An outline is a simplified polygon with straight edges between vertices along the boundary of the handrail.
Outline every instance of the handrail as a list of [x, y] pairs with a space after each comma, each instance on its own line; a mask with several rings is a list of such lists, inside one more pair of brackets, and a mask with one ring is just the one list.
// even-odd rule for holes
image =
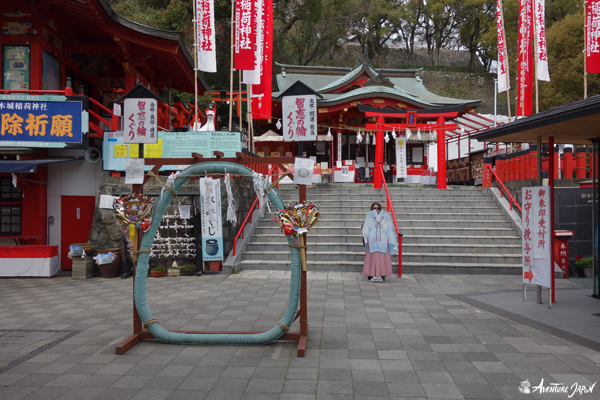
[[382, 180], [386, 192], [387, 200], [387, 205], [386, 207], [388, 212], [391, 210], [392, 217], [395, 227], [398, 238], [399, 253], [398, 256], [398, 277], [402, 277], [402, 242], [403, 234], [399, 230], [392, 204], [391, 199], [385, 178], [383, 170], [382, 162], [379, 162], [379, 168], [378, 170], [381, 175]]
[[[249, 217], [252, 223], [252, 217], [255, 205], [256, 205], [257, 209], [259, 207], [258, 202], [259, 198], [256, 197], [245, 219], [241, 225], [239, 230], [234, 240], [233, 249], [233, 255], [236, 256], [236, 249], [237, 241], [241, 233], [242, 239], [244, 239], [245, 226]], [[267, 175], [272, 177], [272, 172], [278, 168], [275, 164], [268, 170]], [[278, 182], [275, 187], [278, 188]], [[268, 164], [266, 167], [268, 168]]]
[[238, 237], [239, 239], [240, 234], [242, 235], [242, 239], [244, 239], [244, 236], [245, 226], [248, 220], [248, 218], [250, 218], [250, 222], [252, 222], [252, 217], [255, 205], [259, 204], [258, 203], [259, 198], [257, 197], [256, 197], [245, 219], [241, 225], [239, 230], [234, 240], [233, 249], [233, 254], [235, 257], [236, 253], [236, 248]]
[[522, 209], [510, 193], [498, 176], [493, 169], [490, 164], [484, 164], [484, 168], [488, 168], [496, 179], [497, 183], [499, 183], [500, 187], [501, 187], [500, 192], [500, 197], [503, 197], [502, 192], [502, 188], [506, 191], [509, 198], [510, 210], [514, 209], [513, 208], [513, 202], [521, 214], [522, 216]]

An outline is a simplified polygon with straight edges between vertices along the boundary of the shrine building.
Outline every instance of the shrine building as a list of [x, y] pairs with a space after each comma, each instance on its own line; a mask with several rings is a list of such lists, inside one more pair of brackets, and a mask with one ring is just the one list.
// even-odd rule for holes
[[[405, 135], [407, 127], [412, 133], [407, 142], [407, 164], [408, 176], [405, 182], [434, 183], [436, 173], [429, 168], [438, 165], [438, 175], [445, 176], [446, 150], [448, 140], [460, 138], [461, 132], [455, 121], [459, 118], [470, 118], [487, 128], [490, 122], [482, 120], [473, 112], [482, 100], [456, 99], [437, 95], [427, 90], [419, 76], [419, 69], [378, 69], [373, 67], [368, 59], [363, 58], [352, 68], [286, 65], [275, 63], [281, 69], [277, 77], [278, 92], [273, 92], [272, 119], [262, 123], [262, 130], [272, 130], [264, 141], [256, 140], [255, 147], [257, 153], [265, 155], [281, 153], [314, 156], [317, 163], [326, 162], [335, 171], [341, 165], [350, 165], [351, 169], [357, 167], [354, 182], [372, 182], [373, 170], [365, 170], [366, 164], [372, 169], [376, 163], [382, 162], [386, 171], [393, 172], [395, 163], [395, 140], [385, 141], [385, 132]], [[282, 133], [275, 125], [277, 119], [282, 120], [282, 100], [278, 97], [293, 89], [293, 85], [301, 85], [317, 94], [317, 116], [318, 134], [317, 141], [301, 143], [302, 154], [299, 154], [299, 143], [273, 139], [273, 132]], [[357, 135], [360, 130], [363, 140], [357, 144]], [[446, 179], [439, 180], [439, 187], [445, 187]]]
[[[121, 109], [113, 103], [140, 84], [158, 96], [160, 90], [176, 89], [190, 93], [197, 82], [200, 96], [208, 87], [200, 74], [195, 78], [194, 59], [187, 50], [181, 33], [156, 29], [133, 22], [115, 13], [108, 0], [2, 0], [0, 4], [2, 85], [0, 96], [0, 150], [3, 156], [0, 162], [0, 208], [2, 216], [0, 227], [0, 245], [4, 250], [21, 245], [58, 246], [61, 268], [70, 269], [71, 263], [66, 259], [70, 244], [88, 241], [99, 185], [104, 183], [110, 172], [102, 170], [100, 159], [103, 135], [115, 135], [122, 127]], [[176, 99], [159, 99], [157, 130], [175, 130], [188, 124], [193, 112]]]

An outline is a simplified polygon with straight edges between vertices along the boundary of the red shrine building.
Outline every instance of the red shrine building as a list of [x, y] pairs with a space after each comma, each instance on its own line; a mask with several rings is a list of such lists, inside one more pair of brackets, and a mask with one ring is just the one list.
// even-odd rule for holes
[[[195, 83], [194, 62], [179, 32], [164, 31], [144, 26], [121, 17], [113, 11], [108, 0], [4, 0], [0, 2], [0, 64], [2, 68], [2, 86], [0, 92], [0, 192], [0, 249], [5, 250], [1, 258], [12, 257], [6, 250], [21, 245], [57, 247], [63, 268], [72, 265], [66, 259], [69, 243], [86, 242], [90, 231], [98, 187], [109, 174], [98, 161], [104, 134], [120, 130], [119, 108], [113, 108], [114, 102], [136, 86], [142, 85], [157, 95], [159, 90], [176, 89], [193, 93]], [[158, 129], [173, 130], [187, 125], [193, 112], [185, 107], [176, 98], [172, 106], [159, 100]], [[204, 93], [208, 86], [199, 74], [197, 80], [200, 95]]]
[[[280, 72], [277, 76], [278, 92], [273, 93], [272, 120], [262, 128], [281, 133], [275, 126], [276, 119], [282, 119], [282, 102], [278, 97], [294, 85], [301, 84], [317, 93], [317, 110], [318, 139], [313, 142], [303, 142], [302, 151], [307, 156], [315, 157], [317, 163], [326, 162], [335, 170], [341, 164], [356, 168], [355, 181], [372, 181], [374, 166], [380, 163], [391, 173], [395, 164], [395, 140], [385, 140], [385, 132], [404, 135], [407, 129], [413, 133], [407, 141], [407, 182], [423, 182], [423, 176], [436, 175], [430, 169], [437, 160], [438, 176], [445, 176], [447, 141], [461, 135], [456, 119], [466, 117], [475, 118], [473, 112], [482, 101], [450, 98], [437, 95], [427, 90], [419, 76], [419, 69], [379, 69], [372, 67], [368, 59], [360, 59], [353, 68], [302, 66], [279, 64]], [[255, 145], [256, 151], [265, 155], [276, 153], [297, 153], [296, 142], [285, 142], [266, 137], [265, 141], [257, 140]], [[445, 187], [446, 179], [440, 179], [438, 187]], [[359, 131], [363, 139], [358, 143], [357, 138]], [[430, 154], [435, 154], [435, 160], [430, 160]], [[436, 181], [432, 176], [427, 183]], [[488, 122], [479, 120], [487, 127]]]

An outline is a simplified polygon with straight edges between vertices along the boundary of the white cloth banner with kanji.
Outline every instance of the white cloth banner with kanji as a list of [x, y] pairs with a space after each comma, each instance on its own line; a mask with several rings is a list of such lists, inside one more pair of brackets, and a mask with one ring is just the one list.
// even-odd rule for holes
[[498, 55], [497, 75], [498, 87], [498, 93], [506, 91], [510, 89], [508, 59], [506, 45], [503, 13], [502, 6], [502, 0], [497, 0], [496, 20], [497, 24]]
[[217, 72], [216, 61], [215, 25], [214, 18], [214, 0], [196, 0], [196, 11], [197, 43], [197, 69], [206, 72]]
[[407, 178], [407, 171], [406, 148], [406, 140], [405, 136], [398, 136], [396, 139], [396, 178]]
[[299, 96], [284, 96], [282, 102], [282, 110], [284, 126], [283, 129], [283, 135], [284, 141], [317, 141], [317, 105], [316, 95], [301, 95]]
[[550, 81], [548, 66], [547, 47], [545, 25], [545, 0], [535, 0], [534, 12], [535, 30], [536, 62], [537, 60], [536, 71], [536, 79], [543, 81]]
[[263, 11], [264, 13], [263, 0], [255, 0], [255, 20], [256, 26], [255, 30], [256, 34], [255, 45], [255, 57], [254, 64], [255, 66], [253, 70], [244, 70], [243, 72], [242, 83], [249, 85], [257, 85], [261, 83], [263, 63], [263, 50], [264, 30]]

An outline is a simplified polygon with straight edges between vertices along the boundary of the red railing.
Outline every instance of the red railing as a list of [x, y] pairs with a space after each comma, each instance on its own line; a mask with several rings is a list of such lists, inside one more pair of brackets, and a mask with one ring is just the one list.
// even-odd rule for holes
[[498, 176], [491, 166], [491, 164], [485, 164], [484, 162], [484, 175], [486, 167], [492, 174], [495, 177], [496, 181], [500, 186], [500, 196], [503, 197], [503, 190], [506, 191], [507, 195], [509, 199], [510, 209], [511, 211], [513, 208], [513, 203], [522, 215], [522, 209], [510, 193]]
[[[235, 257], [236, 253], [237, 241], [241, 234], [241, 238], [244, 239], [245, 226], [249, 218], [249, 222], [252, 222], [253, 214], [255, 207], [258, 208], [258, 196], [253, 203], [246, 217], [241, 225], [239, 230], [234, 240], [233, 250], [233, 254]], [[267, 176], [273, 176], [273, 171], [278, 172], [278, 166], [272, 166], [269, 170], [269, 165], [250, 165], [249, 167], [255, 171], [260, 173], [262, 171], [268, 171]], [[280, 184], [278, 182], [275, 187], [278, 189]], [[256, 169], [252, 167], [257, 167]]]
[[382, 182], [383, 182], [386, 193], [387, 201], [387, 205], [386, 207], [387, 211], [391, 213], [398, 239], [399, 254], [398, 255], [398, 277], [402, 277], [402, 246], [403, 234], [399, 230], [392, 203], [391, 199], [385, 178], [382, 164], [380, 161], [378, 170], [381, 175]]

